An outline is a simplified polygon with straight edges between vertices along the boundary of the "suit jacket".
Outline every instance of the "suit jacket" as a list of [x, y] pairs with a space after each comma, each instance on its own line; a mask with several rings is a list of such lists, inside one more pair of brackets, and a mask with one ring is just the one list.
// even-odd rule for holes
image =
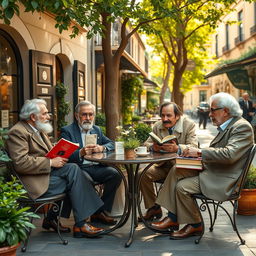
[[[70, 156], [69, 161], [70, 162], [77, 163], [78, 165], [82, 165], [83, 161], [79, 154], [80, 149], [83, 147], [83, 144], [81, 136], [81, 132], [80, 127], [79, 127], [77, 122], [76, 121], [71, 124], [66, 126], [61, 129], [61, 137], [75, 143], [79, 143], [79, 148]], [[108, 151], [114, 150], [114, 142], [105, 136], [99, 126], [93, 125], [93, 127], [90, 131], [90, 134], [97, 134], [97, 144], [105, 146]]]
[[209, 148], [202, 149], [202, 158], [204, 165], [204, 170], [199, 173], [200, 186], [202, 193], [206, 196], [216, 200], [225, 200], [230, 196], [237, 181], [244, 167], [247, 157], [246, 153], [252, 146], [254, 142], [254, 137], [251, 125], [243, 118], [233, 118], [233, 119], [225, 130], [218, 133], [211, 143]]
[[239, 104], [241, 109], [243, 110], [243, 115], [241, 116], [247, 120], [247, 121], [251, 122], [252, 120], [252, 116], [249, 115], [249, 112], [254, 112], [253, 104], [252, 101], [249, 100], [248, 103], [248, 107], [247, 109], [247, 105], [246, 105], [244, 100], [242, 98], [240, 101], [239, 99]]
[[37, 198], [46, 192], [48, 188], [49, 182], [49, 178], [51, 170], [50, 163], [50, 159], [46, 158], [45, 155], [52, 147], [52, 145], [47, 135], [41, 132], [42, 139], [36, 134], [29, 124], [25, 121], [20, 121], [11, 128], [8, 135], [9, 136], [6, 142], [7, 150], [10, 156], [13, 161], [15, 169], [24, 184], [29, 192], [32, 198]]
[[[187, 146], [194, 147], [198, 147], [198, 141], [197, 137], [195, 133], [195, 124], [192, 120], [187, 117], [181, 116], [179, 120], [177, 122], [173, 131], [173, 133], [177, 138], [181, 150], [184, 150]], [[154, 124], [153, 128], [153, 132], [161, 139], [169, 135], [169, 131], [163, 126], [162, 121], [159, 121]], [[146, 141], [145, 144], [149, 148], [152, 144], [153, 146], [153, 141], [150, 136]]]

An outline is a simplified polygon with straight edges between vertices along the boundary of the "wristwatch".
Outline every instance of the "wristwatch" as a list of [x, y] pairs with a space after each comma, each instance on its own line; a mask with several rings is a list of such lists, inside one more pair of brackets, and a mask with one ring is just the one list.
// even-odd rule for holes
[[106, 152], [107, 150], [107, 149], [104, 145], [103, 147], [103, 151], [101, 152]]
[[201, 157], [202, 156], [202, 152], [201, 149], [198, 149], [197, 153], [198, 157]]

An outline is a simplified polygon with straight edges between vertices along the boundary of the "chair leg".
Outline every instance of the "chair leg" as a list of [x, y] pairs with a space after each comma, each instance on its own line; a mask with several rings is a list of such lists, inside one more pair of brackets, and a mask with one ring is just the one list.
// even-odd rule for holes
[[[23, 242], [23, 246], [21, 248], [21, 252], [26, 252], [28, 243], [29, 241], [30, 236], [32, 229], [33, 228], [28, 228], [27, 231], [27, 237], [25, 241]], [[30, 222], [33, 223], [33, 218], [30, 218]]]
[[236, 225], [236, 212], [238, 203], [237, 200], [235, 200], [233, 206], [233, 227], [236, 232], [238, 237], [239, 237], [241, 244], [243, 245], [245, 244], [245, 240], [243, 239], [242, 238], [240, 234]]
[[58, 219], [57, 222], [57, 232], [60, 239], [64, 245], [67, 245], [68, 244], [68, 240], [63, 239], [62, 235], [61, 234], [59, 229], [60, 225], [60, 218], [63, 206], [63, 199], [60, 204], [60, 207], [58, 204], [54, 203], [59, 209], [59, 213], [57, 219]]
[[[201, 211], [202, 207], [206, 207], [204, 205], [206, 204], [205, 200], [200, 200], [202, 201], [202, 205], [201, 203], [200, 208], [196, 199], [197, 198], [193, 198], [198, 209], [202, 223], [202, 232], [200, 236], [195, 240], [195, 244], [199, 244], [200, 241], [204, 234], [205, 230], [205, 226], [203, 217], [201, 213]], [[205, 212], [205, 209], [204, 210]]]

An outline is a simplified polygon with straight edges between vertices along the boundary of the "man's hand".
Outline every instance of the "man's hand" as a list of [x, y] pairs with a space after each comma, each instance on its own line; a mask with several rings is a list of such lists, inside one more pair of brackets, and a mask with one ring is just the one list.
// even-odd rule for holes
[[104, 146], [98, 145], [98, 144], [93, 148], [93, 152], [96, 153], [100, 153], [104, 151]]
[[51, 160], [51, 167], [60, 168], [64, 166], [67, 162], [68, 160], [67, 158], [57, 157], [52, 159]]
[[178, 151], [178, 147], [176, 143], [175, 142], [175, 141], [170, 142], [172, 143], [166, 143], [161, 146], [161, 149], [167, 152], [174, 153], [176, 153]]
[[187, 157], [198, 157], [199, 155], [200, 149], [192, 147], [187, 147], [187, 148], [183, 150], [183, 152], [182, 156]]

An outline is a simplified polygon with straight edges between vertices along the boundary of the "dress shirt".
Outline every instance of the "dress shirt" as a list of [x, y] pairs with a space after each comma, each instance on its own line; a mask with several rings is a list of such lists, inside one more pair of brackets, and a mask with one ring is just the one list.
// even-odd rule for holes
[[217, 127], [218, 131], [222, 131], [222, 133], [233, 119], [233, 117], [229, 119], [218, 127], [218, 129]]

